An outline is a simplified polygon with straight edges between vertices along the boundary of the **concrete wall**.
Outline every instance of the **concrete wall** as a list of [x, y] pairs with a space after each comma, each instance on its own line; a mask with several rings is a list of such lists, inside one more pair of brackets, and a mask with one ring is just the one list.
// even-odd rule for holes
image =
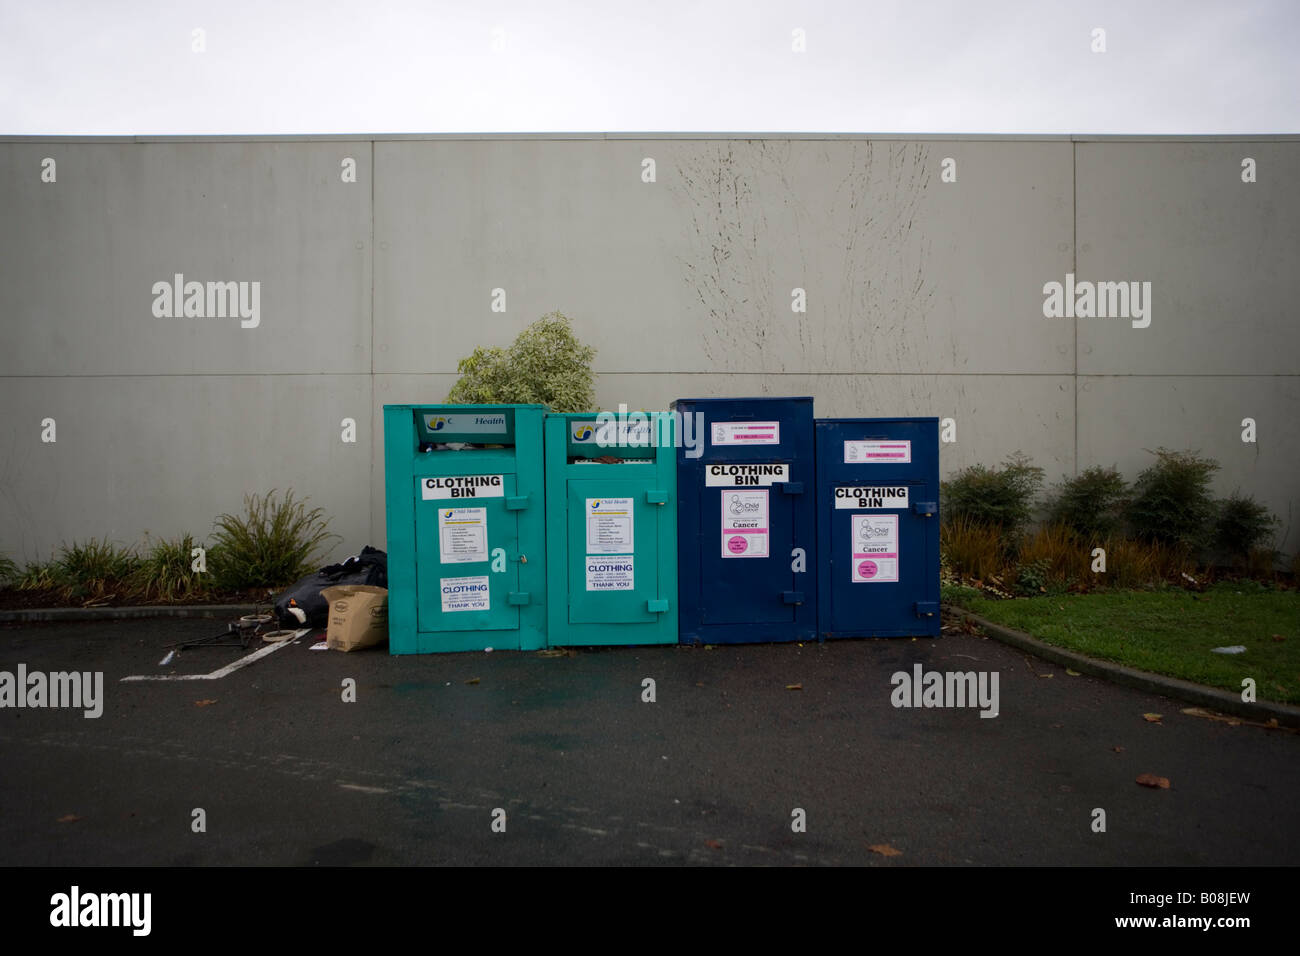
[[[1242, 139], [598, 136], [0, 140], [0, 547], [19, 561], [43, 556], [70, 539], [207, 534], [217, 513], [238, 510], [245, 493], [290, 488], [331, 513], [341, 555], [384, 541], [381, 408], [384, 403], [442, 401], [460, 358], [477, 345], [504, 345], [539, 315], [558, 308], [573, 318], [579, 338], [596, 346], [600, 405], [659, 408], [684, 395], [814, 394], [819, 415], [936, 415], [957, 420], [957, 442], [942, 446], [944, 472], [1023, 450], [1056, 479], [1092, 464], [1117, 464], [1132, 478], [1157, 446], [1196, 448], [1222, 462], [1217, 490], [1252, 492], [1284, 518], [1283, 548], [1300, 543], [1299, 334], [1292, 305], [1300, 296], [1300, 137]], [[1078, 280], [1152, 282], [1152, 324], [1139, 330], [1124, 318], [1043, 318], [1044, 282]], [[239, 317], [156, 317], [153, 286], [179, 273], [189, 281], [260, 281], [260, 324], [244, 329]], [[1243, 417], [1258, 421], [1259, 442], [1240, 441]], [[1258, 182], [1241, 182], [1241, 160], [1256, 160]], [[342, 419], [357, 420], [357, 442], [341, 441]], [[792, 289], [806, 290], [807, 312], [792, 312]], [[57, 442], [41, 441], [45, 418], [56, 420]], [[493, 289], [505, 289], [506, 312], [492, 311]], [[56, 161], [56, 181], [41, 181], [46, 157]], [[956, 182], [940, 178], [946, 158], [956, 161]], [[347, 159], [356, 163], [356, 183], [340, 177]], [[655, 182], [643, 182], [644, 160], [654, 160]]]

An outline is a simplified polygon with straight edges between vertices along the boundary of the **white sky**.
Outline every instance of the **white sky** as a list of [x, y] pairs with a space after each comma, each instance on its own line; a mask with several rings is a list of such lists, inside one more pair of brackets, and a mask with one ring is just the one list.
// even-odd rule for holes
[[[0, 0], [0, 134], [254, 134], [592, 131], [1003, 133], [1297, 133], [1300, 125], [1300, 0], [985, 0], [826, 0], [822, 2], [642, 0], [387, 2], [63, 0]], [[1092, 53], [1092, 30], [1105, 29], [1106, 53]], [[806, 31], [806, 53], [792, 52], [792, 30]], [[194, 28], [205, 30], [206, 53], [192, 51]]]

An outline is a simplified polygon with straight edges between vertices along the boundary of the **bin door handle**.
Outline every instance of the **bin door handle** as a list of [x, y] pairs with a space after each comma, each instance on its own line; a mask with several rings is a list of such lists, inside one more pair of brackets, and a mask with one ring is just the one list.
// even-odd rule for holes
[[786, 481], [788, 482], [775, 482], [774, 484], [778, 486], [782, 493], [790, 495], [798, 495], [803, 493], [804, 489], [804, 482]]
[[646, 490], [645, 495], [646, 501], [651, 504], [661, 505], [666, 504], [668, 497], [667, 491], [663, 490]]
[[801, 605], [804, 601], [804, 592], [800, 591], [785, 591], [782, 595], [782, 600], [784, 604], [791, 605]]
[[530, 592], [508, 592], [507, 600], [509, 605], [515, 606], [530, 605]]
[[506, 510], [514, 511], [525, 510], [528, 506], [529, 496], [523, 495], [521, 496], [507, 496], [505, 499], [505, 506]]
[[647, 599], [647, 610], [651, 613], [658, 613], [667, 612], [669, 608], [669, 603], [667, 599]]
[[939, 604], [936, 602], [915, 602], [914, 607], [916, 617], [930, 617], [939, 614]]
[[933, 517], [937, 512], [937, 503], [932, 501], [917, 501], [912, 503], [912, 511], [917, 514], [927, 517]]

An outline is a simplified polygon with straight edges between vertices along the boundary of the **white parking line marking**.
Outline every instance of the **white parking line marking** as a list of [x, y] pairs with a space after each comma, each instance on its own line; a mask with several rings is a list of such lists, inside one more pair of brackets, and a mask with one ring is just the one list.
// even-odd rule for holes
[[140, 681], [214, 680], [224, 678], [235, 671], [264, 657], [290, 644], [294, 644], [312, 629], [308, 628], [296, 631], [294, 637], [283, 642], [273, 643], [239, 659], [224, 667], [207, 674], [161, 675], [133, 675], [122, 678], [120, 682]]

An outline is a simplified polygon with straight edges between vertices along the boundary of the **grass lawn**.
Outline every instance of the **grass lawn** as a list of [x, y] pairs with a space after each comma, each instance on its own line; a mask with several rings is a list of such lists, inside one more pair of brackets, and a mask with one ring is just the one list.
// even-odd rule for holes
[[[1101, 659], [1240, 693], [1244, 677], [1256, 680], [1256, 699], [1300, 705], [1300, 591], [1236, 591], [1231, 584], [1220, 584], [1202, 594], [1179, 590], [1095, 592], [1005, 600], [961, 597], [960, 605], [991, 621], [1029, 633], [1043, 641]], [[1247, 651], [1236, 655], [1211, 654], [1212, 647], [1243, 645]]]

